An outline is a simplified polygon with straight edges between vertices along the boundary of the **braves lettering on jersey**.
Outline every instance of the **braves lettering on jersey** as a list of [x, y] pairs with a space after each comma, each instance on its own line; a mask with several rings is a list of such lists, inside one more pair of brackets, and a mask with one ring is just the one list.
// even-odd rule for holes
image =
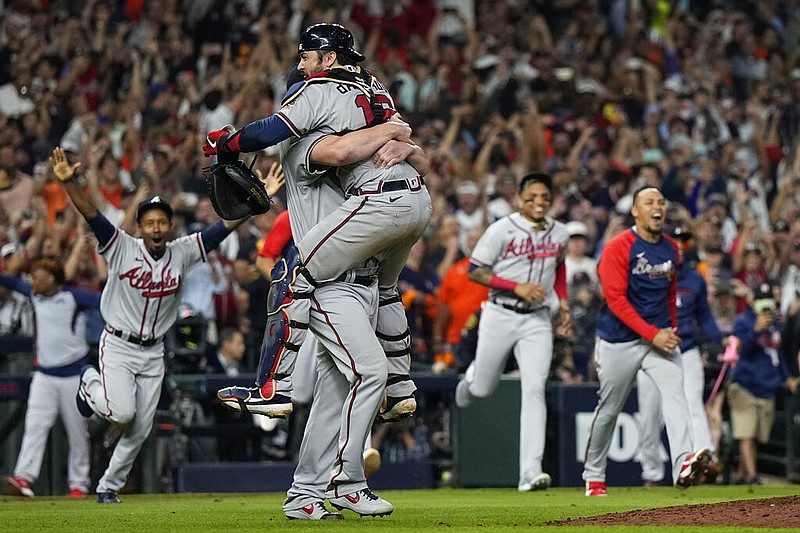
[[[502, 278], [517, 282], [537, 283], [548, 292], [542, 304], [554, 311], [558, 309], [558, 297], [556, 293], [557, 265], [563, 270], [563, 258], [569, 236], [565, 226], [559, 222], [548, 218], [548, 229], [534, 233], [529, 222], [517, 211], [501, 219], [489, 226], [473, 250], [471, 261], [475, 266], [490, 266], [494, 274]], [[490, 300], [515, 306], [520, 303], [515, 294], [491, 288]]]
[[641, 238], [632, 228], [613, 238], [606, 244], [598, 264], [598, 274], [604, 291], [605, 301], [600, 311], [596, 330], [599, 337], [609, 342], [626, 342], [641, 337], [651, 342], [660, 329], [677, 326], [677, 316], [675, 307], [678, 252], [675, 242], [664, 235], [657, 243], [651, 243]]
[[181, 274], [195, 264], [206, 260], [206, 254], [199, 232], [168, 242], [165, 254], [157, 261], [147, 252], [142, 240], [133, 237], [117, 229], [108, 244], [97, 249], [108, 261], [109, 277], [101, 299], [101, 312], [109, 327], [135, 335], [143, 339], [160, 338], [169, 330], [178, 314], [180, 303]]

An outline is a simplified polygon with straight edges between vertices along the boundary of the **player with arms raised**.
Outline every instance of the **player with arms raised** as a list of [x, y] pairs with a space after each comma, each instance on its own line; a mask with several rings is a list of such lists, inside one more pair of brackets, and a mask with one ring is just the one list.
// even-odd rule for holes
[[220, 221], [204, 230], [172, 241], [168, 240], [171, 228], [172, 208], [157, 195], [138, 204], [136, 217], [140, 238], [134, 238], [111, 224], [102, 214], [73, 179], [81, 163], [69, 164], [63, 149], [57, 147], [52, 154], [53, 169], [77, 209], [85, 219], [99, 241], [98, 249], [108, 263], [108, 281], [102, 293], [100, 308], [106, 324], [99, 346], [99, 370], [90, 366], [84, 367], [76, 400], [80, 413], [86, 417], [95, 414], [121, 428], [121, 436], [113, 452], [108, 467], [97, 486], [98, 503], [119, 503], [118, 492], [124, 485], [137, 454], [151, 430], [165, 371], [163, 337], [176, 321], [181, 299], [181, 283], [184, 273], [193, 266], [206, 260], [208, 251], [216, 248], [229, 233], [249, 217], [233, 221]]

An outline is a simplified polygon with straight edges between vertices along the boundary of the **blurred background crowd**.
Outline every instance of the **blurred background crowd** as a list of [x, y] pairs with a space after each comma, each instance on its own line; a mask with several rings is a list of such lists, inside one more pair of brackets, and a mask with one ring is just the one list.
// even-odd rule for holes
[[[215, 220], [202, 177], [204, 133], [229, 123], [241, 127], [279, 107], [302, 28], [317, 22], [341, 22], [353, 31], [367, 67], [392, 90], [397, 107], [430, 157], [434, 171], [425, 179], [434, 202], [434, 220], [410, 256], [400, 286], [414, 337], [415, 369], [454, 373], [465, 368], [474, 350], [474, 327], [487, 289], [466, 280], [466, 259], [485, 226], [514, 210], [518, 179], [531, 168], [551, 172], [556, 190], [551, 216], [569, 224], [568, 281], [575, 331], [559, 337], [553, 377], [568, 382], [592, 381], [593, 320], [601, 301], [594, 265], [605, 241], [628, 226], [632, 192], [644, 184], [658, 185], [669, 200], [669, 226], [681, 227], [694, 248], [687, 256], [706, 278], [711, 309], [726, 334], [754, 288], [766, 280], [775, 285], [784, 324], [784, 353], [796, 376], [800, 338], [800, 142], [800, 2], [793, 0], [159, 0], [4, 0], [0, 33], [0, 244], [3, 272], [23, 276], [33, 259], [45, 254], [64, 257], [68, 284], [101, 289], [107, 275], [91, 232], [84, 227], [47, 165], [47, 156], [59, 144], [81, 165], [84, 184], [109, 220], [135, 232], [130, 207], [146, 196], [159, 193], [175, 206], [175, 236], [204, 227]], [[202, 326], [200, 338], [179, 321], [176, 341], [191, 365], [205, 366], [191, 356], [198, 351], [217, 352], [221, 340], [244, 339], [236, 371], [254, 372], [263, 328], [268, 281], [255, 267], [256, 254], [283, 203], [277, 198], [273, 210], [242, 226], [207, 263], [186, 277], [184, 316]], [[0, 288], [0, 334], [25, 333], [29, 325], [22, 300]], [[266, 171], [277, 155], [268, 148], [256, 163]], [[712, 382], [720, 346], [707, 348]]]

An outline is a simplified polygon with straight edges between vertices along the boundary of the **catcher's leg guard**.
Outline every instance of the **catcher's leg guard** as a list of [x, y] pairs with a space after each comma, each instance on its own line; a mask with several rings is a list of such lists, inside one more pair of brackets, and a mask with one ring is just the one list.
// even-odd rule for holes
[[292, 386], [291, 377], [295, 364], [298, 351], [307, 334], [310, 303], [311, 285], [306, 282], [301, 274], [302, 266], [297, 249], [292, 246], [271, 271], [272, 280], [267, 301], [267, 318], [265, 335], [262, 343], [255, 388], [229, 387], [217, 391], [217, 398], [229, 408], [272, 417], [285, 417], [292, 412], [291, 394]]
[[380, 289], [380, 299], [378, 311], [376, 334], [387, 358], [388, 366], [388, 375], [386, 391], [386, 403], [382, 406], [378, 419], [386, 422], [398, 420], [412, 416], [416, 408], [416, 402], [414, 398], [416, 387], [410, 377], [411, 353], [411, 338], [404, 307], [396, 288]]
[[272, 280], [267, 302], [267, 318], [265, 334], [261, 349], [257, 378], [257, 385], [261, 388], [262, 396], [269, 399], [276, 392], [287, 395], [291, 394], [291, 377], [295, 364], [298, 350], [305, 339], [308, 329], [310, 304], [309, 297], [313, 289], [302, 274], [302, 265], [297, 249], [292, 247], [271, 271]]

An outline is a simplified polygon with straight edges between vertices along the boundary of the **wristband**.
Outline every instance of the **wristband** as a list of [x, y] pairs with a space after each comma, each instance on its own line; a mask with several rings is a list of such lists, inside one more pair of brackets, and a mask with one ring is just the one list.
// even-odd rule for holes
[[518, 283], [513, 281], [502, 278], [493, 274], [490, 279], [489, 283], [489, 287], [500, 290], [514, 291], [518, 284]]

